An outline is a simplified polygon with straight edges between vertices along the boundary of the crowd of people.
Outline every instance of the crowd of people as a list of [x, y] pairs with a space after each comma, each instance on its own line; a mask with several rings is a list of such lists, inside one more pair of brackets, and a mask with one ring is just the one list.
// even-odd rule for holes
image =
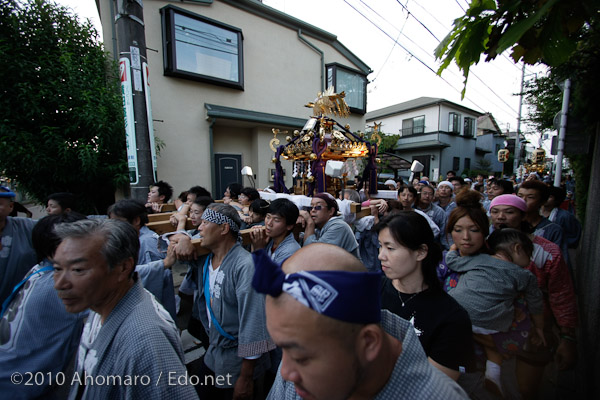
[[[267, 202], [258, 190], [232, 183], [217, 202], [207, 189], [195, 185], [173, 199], [173, 187], [161, 180], [150, 187], [146, 203], [131, 199], [118, 200], [102, 218], [79, 215], [73, 193], [53, 193], [47, 198], [47, 216], [37, 220], [13, 216], [15, 192], [0, 186], [0, 391], [18, 399], [45, 398], [268, 399], [420, 398], [425, 399], [482, 398], [537, 398], [544, 366], [555, 361], [559, 369], [572, 369], [576, 361], [577, 311], [573, 278], [576, 266], [568, 250], [577, 247], [581, 230], [564, 188], [553, 187], [533, 176], [520, 184], [499, 178], [464, 179], [449, 171], [445, 180], [436, 183], [423, 176], [409, 184], [389, 180], [385, 186], [397, 193], [396, 199], [383, 200], [362, 191], [345, 189], [335, 194], [315, 193], [304, 208], [285, 195]], [[201, 359], [186, 363], [180, 336], [184, 328], [206, 349]], [[173, 231], [160, 236], [148, 228], [150, 214], [162, 213], [166, 204], [175, 204], [168, 218]], [[171, 269], [177, 262], [188, 270], [176, 291]], [[348, 203], [361, 203], [371, 214], [360, 218], [348, 212]], [[191, 303], [191, 315], [182, 322], [183, 303]], [[25, 385], [23, 380], [34, 377], [36, 385]]]

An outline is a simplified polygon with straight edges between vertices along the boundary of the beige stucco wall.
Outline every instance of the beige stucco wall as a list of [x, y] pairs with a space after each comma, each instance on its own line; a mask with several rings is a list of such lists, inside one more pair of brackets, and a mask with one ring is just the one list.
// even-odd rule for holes
[[[319, 54], [299, 40], [297, 31], [272, 22], [219, 1], [209, 6], [173, 1], [144, 0], [144, 19], [146, 31], [146, 44], [148, 49], [147, 56], [149, 65], [153, 115], [155, 136], [161, 139], [166, 145], [158, 161], [158, 177], [172, 184], [176, 193], [198, 184], [212, 190], [210, 163], [211, 159], [209, 133], [210, 122], [206, 117], [205, 103], [259, 112], [307, 119], [312, 111], [302, 106], [313, 99], [321, 89], [321, 60]], [[241, 29], [243, 34], [244, 74], [244, 91], [163, 75], [163, 47], [160, 9], [169, 4], [173, 5]], [[273, 136], [268, 126], [227, 127], [227, 123], [219, 120], [214, 127], [214, 153], [242, 154], [242, 164], [251, 166], [257, 176], [256, 187], [265, 187], [270, 184], [268, 174], [273, 154], [267, 144]], [[308, 40], [325, 53], [325, 64], [336, 62], [357, 70], [353, 64], [329, 44], [308, 36]], [[112, 19], [110, 15], [109, 0], [101, 0], [101, 16], [103, 23], [104, 39], [107, 49], [112, 51]], [[337, 122], [351, 125], [352, 130], [364, 130], [364, 116], [353, 115]], [[291, 185], [291, 163], [283, 161], [287, 186]], [[278, 135], [281, 142], [285, 141], [285, 135]], [[244, 178], [244, 185], [248, 185], [248, 179]]]

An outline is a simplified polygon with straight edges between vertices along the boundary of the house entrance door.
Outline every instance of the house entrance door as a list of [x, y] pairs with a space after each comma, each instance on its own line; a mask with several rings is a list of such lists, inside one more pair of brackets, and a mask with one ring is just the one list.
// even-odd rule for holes
[[212, 194], [214, 198], [221, 198], [229, 184], [234, 183], [242, 184], [241, 165], [241, 154], [215, 154], [216, 178], [215, 176], [216, 184], [216, 193]]

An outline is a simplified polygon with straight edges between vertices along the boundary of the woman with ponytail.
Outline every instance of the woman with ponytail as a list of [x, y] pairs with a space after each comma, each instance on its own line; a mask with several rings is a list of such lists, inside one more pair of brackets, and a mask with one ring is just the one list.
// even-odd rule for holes
[[473, 341], [471, 333], [471, 322], [466, 312], [458, 303], [442, 290], [436, 275], [436, 268], [441, 260], [442, 254], [439, 245], [435, 243], [433, 233], [426, 220], [422, 215], [411, 211], [401, 211], [396, 215], [386, 217], [375, 227], [380, 245], [379, 258], [384, 274], [381, 292], [382, 308], [390, 311], [411, 322], [431, 363], [456, 381], [462, 372], [472, 369], [474, 362]]

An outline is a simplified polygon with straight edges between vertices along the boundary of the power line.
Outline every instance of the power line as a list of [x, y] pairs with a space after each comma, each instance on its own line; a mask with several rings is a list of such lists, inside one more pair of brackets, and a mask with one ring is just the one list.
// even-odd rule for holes
[[403, 33], [402, 32], [408, 20], [408, 14], [403, 25], [397, 37], [394, 41], [393, 45], [385, 60], [379, 69], [378, 73], [375, 77], [371, 82], [374, 82], [379, 76], [381, 72], [384, 68], [392, 54], [397, 42], [400, 38], [400, 37]]
[[[408, 13], [406, 18], [404, 24], [400, 30], [398, 35], [394, 42], [394, 47], [398, 40], [399, 40], [400, 36], [404, 36], [408, 40], [429, 56], [431, 56], [430, 52], [422, 47], [405, 34], [403, 32], [405, 26], [409, 16]], [[395, 25], [389, 21], [375, 10], [367, 4], [362, 0], [359, 1], [380, 18], [387, 23], [393, 27]], [[391, 55], [391, 51], [388, 57]]]
[[[407, 7], [400, 2], [400, 0], [396, 0], [398, 4], [400, 4], [406, 11], [411, 16], [436, 39], [439, 43], [440, 41], [434, 33], [422, 22], [413, 14], [409, 11]], [[471, 71], [472, 75], [481, 82], [497, 97], [513, 111], [513, 113], [518, 114], [515, 110], [513, 110], [511, 106], [488, 85], [482, 79], [477, 76], [475, 72]]]
[[[410, 55], [415, 58], [429, 69], [435, 73], [430, 67], [417, 57], [405, 47], [397, 43], [397, 39], [395, 40], [386, 32], [376, 24], [370, 19], [355, 8], [346, 1], [345, 2], [349, 5], [356, 11], [364, 18], [374, 25], [401, 47]], [[409, 37], [401, 32], [403, 36], [416, 45], [429, 56], [433, 57], [431, 54], [421, 47]], [[393, 26], [393, 25], [377, 12], [367, 5], [361, 0], [361, 4], [362, 3], [378, 16], [389, 24]], [[485, 112], [480, 106], [468, 97], [465, 97], [465, 99], [474, 105], [478, 109]], [[460, 90], [456, 88], [446, 80], [441, 77], [436, 73], [436, 76], [440, 77], [450, 86], [455, 90], [460, 93]], [[509, 108], [509, 112], [518, 115], [512, 108], [512, 107], [505, 102], [505, 103]], [[495, 103], [488, 99], [488, 101], [498, 108], [504, 108], [499, 106]], [[495, 93], [488, 85], [484, 83], [487, 88], [495, 94]], [[454, 77], [459, 77], [451, 71], [450, 72]], [[496, 94], [496, 96], [503, 100]], [[508, 110], [504, 110], [505, 112]]]
[[[400, 29], [397, 37], [394, 41], [393, 45], [385, 60], [374, 79], [370, 82], [374, 82], [378, 77], [379, 76], [390, 57], [398, 41], [403, 33], [404, 27], [405, 27], [408, 20], [409, 15], [407, 14], [406, 19], [405, 17], [404, 23]], [[362, 0], [360, 0], [362, 4], [368, 8], [389, 24], [393, 26], [395, 26], [394, 25], [381, 16], [367, 4]]]
[[216, 48], [203, 45], [180, 39], [176, 39], [176, 42], [186, 44], [197, 47], [217, 52], [229, 54], [234, 55], [238, 55], [238, 53], [236, 52], [232, 52], [224, 50], [221, 50]]
[[[399, 36], [402, 35], [408, 40], [416, 46], [422, 51], [429, 57], [431, 57], [434, 62], [433, 56], [430, 51], [420, 46], [420, 44], [413, 40], [407, 35], [405, 34], [401, 31]], [[375, 10], [368, 5], [362, 0], [360, 0], [361, 2], [380, 18], [384, 21], [388, 23], [389, 25], [394, 26], [394, 24], [389, 21]]]
[[466, 11], [463, 7], [459, 2], [460, 1], [456, 0], [455, 1], [459, 7], [463, 12], [467, 12]]
[[175, 25], [175, 38], [176, 42], [185, 44], [212, 51], [234, 55], [238, 55], [238, 51], [237, 44], [232, 42], [230, 39], [221, 37], [211, 33], [188, 28], [180, 25]]
[[185, 36], [192, 36], [197, 38], [201, 40], [212, 42], [216, 42], [221, 45], [232, 47], [237, 47], [237, 43], [234, 43], [233, 39], [231, 39], [225, 36], [219, 36], [213, 33], [207, 31], [203, 31], [191, 28], [186, 26], [180, 25], [175, 25], [176, 32], [179, 32]]
[[440, 38], [439, 40], [436, 35], [426, 26], [417, 18], [409, 11], [407, 7], [400, 2], [400, 0], [396, 0], [398, 4], [405, 9], [407, 13], [411, 16], [425, 29], [439, 42], [440, 42]]
[[520, 70], [520, 69], [517, 65], [517, 63], [504, 52], [500, 54], [512, 65], [517, 69]]
[[[383, 30], [383, 29], [346, 0], [343, 1], [347, 4], [378, 29], [393, 41], [411, 56], [413, 57], [442, 80], [455, 90], [460, 93], [461, 91], [453, 86], [451, 83], [439, 75], [422, 60], [404, 46], [398, 42], [398, 39], [394, 39], [390, 34]], [[473, 72], [471, 73], [486, 86], [488, 90], [489, 90], [505, 104], [508, 106], [509, 112], [515, 115], [519, 114], [507, 103]], [[401, 32], [403, 36], [416, 45], [429, 56], [433, 57], [429, 52], [418, 45], [418, 44], [405, 34]], [[389, 24], [393, 26], [393, 25], [377, 12], [367, 5], [362, 0], [360, 1], [379, 17]], [[478, 109], [484, 111], [480, 106], [468, 97], [464, 97]], [[503, 108], [488, 99], [492, 104], [501, 109]], [[449, 70], [452, 75], [458, 77], [458, 76]], [[412, 15], [416, 20], [420, 23], [416, 17]]]
[[[490, 86], [475, 74], [473, 72], [473, 76], [477, 79], [486, 87], [493, 93], [506, 105], [512, 110], [512, 106], [511, 106], [503, 99], [498, 95], [495, 92]], [[513, 110], [513, 112], [514, 112], [516, 113], [517, 112]], [[518, 113], [517, 114], [518, 116]]]
[[[424, 7], [416, 1], [413, 2], [429, 15], [445, 29], [449, 29], [448, 28], [445, 24], [441, 22], [430, 12]], [[510, 61], [513, 67], [520, 71], [520, 68], [514, 63], [512, 59], [510, 59], [503, 51], [502, 56], [505, 58], [509, 61]], [[466, 9], [460, 4], [458, 0], [455, 0], [455, 1], [461, 10], [465, 13], [466, 13]], [[468, 3], [467, 6], [468, 8]]]
[[[470, 7], [469, 0], [462, 0], [464, 1], [464, 5], [467, 9], [468, 8]], [[455, 0], [459, 5], [460, 7], [461, 3], [457, 0]]]
[[448, 26], [444, 23], [442, 22], [435, 16], [424, 7], [416, 1], [412, 2], [415, 4], [432, 17], [446, 32], [448, 30]]
[[[404, 25], [398, 36], [398, 37], [397, 41], [401, 35], [403, 36], [409, 41], [422, 51], [429, 57], [430, 57], [435, 61], [434, 57], [433, 56], [429, 50], [423, 48], [420, 44], [413, 40], [407, 35], [403, 33], [403, 31]], [[389, 21], [375, 10], [368, 5], [362, 0], [360, 0], [363, 4], [384, 21], [386, 22], [393, 27], [395, 25]]]
[[351, 4], [346, 0], [343, 1], [378, 29], [385, 35], [395, 42], [399, 46], [433, 73], [454, 89], [458, 91], [451, 83], [444, 78], [439, 75], [429, 66], [400, 43], [367, 17], [360, 11]]

